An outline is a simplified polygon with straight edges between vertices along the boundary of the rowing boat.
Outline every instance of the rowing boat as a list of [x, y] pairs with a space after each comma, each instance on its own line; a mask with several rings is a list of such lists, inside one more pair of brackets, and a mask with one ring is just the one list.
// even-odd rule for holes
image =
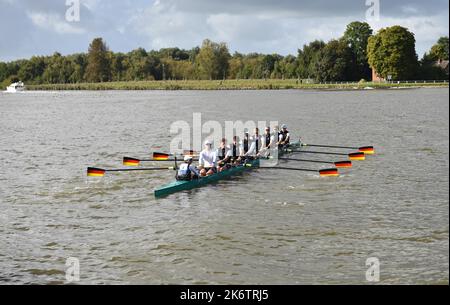
[[[244, 172], [252, 170], [260, 166], [260, 160], [256, 159], [251, 161], [244, 165], [240, 165], [210, 176], [204, 177], [197, 180], [185, 181], [175, 181], [169, 184], [163, 186], [155, 190], [154, 194], [156, 198], [160, 198], [168, 196], [172, 194], [184, 191], [190, 190], [208, 185], [225, 179], [232, 176], [235, 176]], [[284, 155], [288, 153], [292, 150], [296, 150], [301, 149], [303, 143], [299, 142], [295, 142], [290, 144], [285, 150], [280, 151], [279, 155]]]

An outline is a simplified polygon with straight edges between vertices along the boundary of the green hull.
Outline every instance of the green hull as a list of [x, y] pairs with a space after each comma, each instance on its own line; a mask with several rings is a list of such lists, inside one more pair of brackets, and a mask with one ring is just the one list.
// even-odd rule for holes
[[[209, 176], [202, 178], [198, 180], [186, 181], [175, 181], [159, 188], [154, 191], [155, 197], [160, 198], [165, 197], [172, 194], [184, 191], [190, 190], [208, 185], [225, 179], [229, 177], [237, 175], [244, 172], [252, 170], [259, 167], [261, 161], [255, 160], [244, 166], [234, 167], [228, 170]], [[301, 147], [300, 142], [291, 144], [291, 148], [295, 148], [297, 149]]]

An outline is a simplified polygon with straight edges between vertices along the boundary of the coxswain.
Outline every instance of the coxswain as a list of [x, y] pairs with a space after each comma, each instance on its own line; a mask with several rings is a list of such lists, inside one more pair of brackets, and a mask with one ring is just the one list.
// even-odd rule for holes
[[200, 174], [196, 167], [192, 164], [193, 162], [193, 157], [191, 156], [185, 156], [184, 161], [179, 167], [178, 172], [177, 170], [176, 180], [181, 181], [188, 181], [195, 180], [199, 178]]
[[199, 162], [200, 174], [202, 177], [207, 176], [214, 175], [217, 171], [217, 153], [212, 148], [212, 142], [208, 140], [205, 143], [205, 147], [203, 151], [200, 153], [199, 158]]

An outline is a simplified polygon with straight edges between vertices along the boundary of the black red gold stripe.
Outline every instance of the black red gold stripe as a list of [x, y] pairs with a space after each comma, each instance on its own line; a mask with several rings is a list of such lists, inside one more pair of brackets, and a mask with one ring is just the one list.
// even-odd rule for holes
[[325, 177], [335, 177], [339, 176], [339, 173], [337, 169], [327, 169], [325, 170], [321, 170], [320, 172], [320, 176]]
[[365, 154], [365, 153], [360, 152], [362, 153], [357, 153], [349, 154], [349, 159], [352, 161], [364, 161], [366, 159]]
[[88, 176], [93, 177], [103, 177], [105, 175], [106, 171], [102, 169], [94, 168], [88, 168], [87, 173]]
[[131, 158], [124, 158], [123, 163], [126, 166], [138, 166], [140, 164], [140, 160], [139, 159]]
[[154, 153], [153, 155], [153, 159], [156, 160], [168, 160], [170, 156], [169, 154], [158, 153]]
[[370, 146], [366, 147], [363, 147], [359, 148], [359, 151], [364, 153], [367, 154], [374, 154], [375, 152], [374, 147]]
[[342, 162], [336, 162], [335, 165], [337, 168], [352, 168], [352, 166], [353, 166], [351, 161], [344, 161]]

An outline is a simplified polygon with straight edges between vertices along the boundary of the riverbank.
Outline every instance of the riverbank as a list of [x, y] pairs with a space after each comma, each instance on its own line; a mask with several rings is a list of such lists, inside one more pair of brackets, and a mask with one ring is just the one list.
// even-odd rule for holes
[[373, 83], [369, 82], [361, 83], [330, 83], [312, 84], [302, 83], [297, 80], [227, 80], [223, 81], [148, 81], [126, 82], [85, 83], [73, 84], [59, 84], [27, 85], [28, 90], [46, 91], [73, 90], [275, 90], [298, 89], [331, 90], [360, 90], [400, 88], [445, 87], [449, 86], [448, 82], [430, 82], [426, 83], [422, 82], [396, 83]]

